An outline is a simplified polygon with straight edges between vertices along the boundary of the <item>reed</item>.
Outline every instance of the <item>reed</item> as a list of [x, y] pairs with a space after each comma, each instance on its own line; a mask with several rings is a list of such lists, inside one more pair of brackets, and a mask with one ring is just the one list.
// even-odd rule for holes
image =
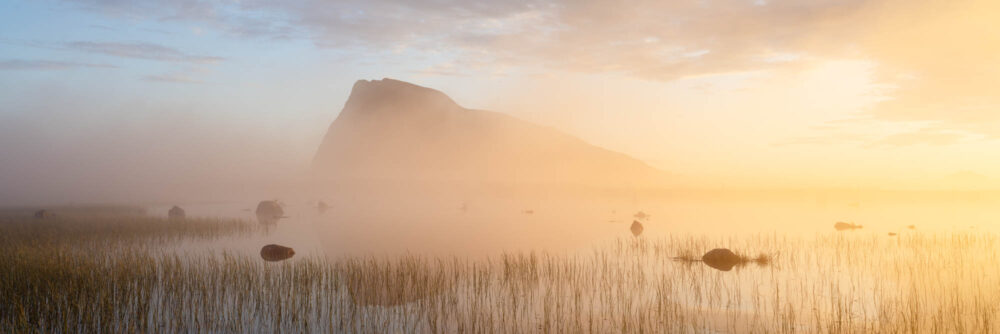
[[[64, 222], [17, 221], [0, 225], [0, 327], [15, 332], [331, 332], [576, 332], [893, 333], [996, 332], [1000, 307], [1000, 254], [994, 247], [999, 239], [993, 234], [953, 233], [929, 234], [911, 233], [895, 238], [862, 234], [818, 234], [809, 238], [774, 235], [735, 237], [673, 235], [658, 239], [626, 238], [599, 244], [584, 253], [514, 252], [483, 259], [456, 257], [302, 257], [279, 263], [265, 263], [251, 254], [178, 254], [155, 247], [187, 238], [208, 238], [253, 232], [254, 224], [217, 220], [197, 220], [182, 224], [151, 218], [121, 218], [120, 222], [65, 218]], [[678, 263], [674, 257], [691, 257], [718, 246], [758, 255], [745, 257], [759, 264], [722, 272], [697, 263]]]

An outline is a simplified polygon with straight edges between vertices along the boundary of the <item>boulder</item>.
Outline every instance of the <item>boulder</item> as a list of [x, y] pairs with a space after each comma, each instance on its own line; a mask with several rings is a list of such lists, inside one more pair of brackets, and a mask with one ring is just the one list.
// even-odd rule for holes
[[841, 231], [858, 229], [863, 228], [863, 226], [852, 223], [840, 222], [836, 222], [834, 226], [834, 227], [837, 231]]
[[182, 220], [186, 218], [186, 214], [185, 210], [177, 206], [173, 206], [168, 212], [168, 218], [172, 220]]
[[284, 211], [280, 204], [276, 201], [260, 201], [255, 212], [259, 222], [262, 224], [275, 224], [279, 219], [284, 217]]
[[263, 247], [260, 252], [261, 257], [266, 261], [274, 262], [277, 261], [282, 261], [293, 257], [295, 253], [293, 249], [289, 247], [286, 247], [274, 244], [270, 244]]
[[634, 220], [630, 227], [630, 229], [633, 235], [637, 237], [642, 234], [642, 233], [644, 229], [643, 225], [638, 221]]
[[705, 264], [713, 268], [723, 271], [730, 271], [734, 266], [746, 262], [743, 258], [728, 249], [722, 248], [717, 248], [711, 250], [703, 255], [702, 260]]

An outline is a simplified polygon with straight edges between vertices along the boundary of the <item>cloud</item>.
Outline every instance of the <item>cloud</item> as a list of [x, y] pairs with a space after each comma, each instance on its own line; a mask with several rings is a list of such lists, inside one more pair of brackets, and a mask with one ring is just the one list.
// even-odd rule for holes
[[125, 58], [142, 59], [172, 62], [192, 63], [203, 64], [210, 64], [223, 61], [225, 58], [213, 56], [196, 55], [185, 53], [176, 49], [156, 44], [141, 42], [103, 42], [81, 41], [70, 42], [63, 44], [66, 48], [78, 51], [92, 53], [101, 54]]
[[0, 61], [0, 70], [63, 70], [85, 68], [117, 68], [113, 65], [73, 62], [42, 60], [34, 60], [14, 59]]
[[888, 99], [866, 113], [874, 118], [901, 122], [924, 121], [939, 121], [949, 128], [1000, 137], [1000, 98], [995, 85], [1000, 81], [1000, 36], [997, 32], [996, 23], [1000, 18], [1000, 2], [984, 0], [948, 2], [921, 2], [906, 12], [886, 10], [884, 15], [861, 40], [870, 56], [880, 60], [882, 80], [895, 86]]
[[142, 77], [143, 80], [148, 81], [154, 82], [173, 83], [192, 83], [196, 84], [205, 83], [204, 81], [194, 78], [188, 75], [179, 74], [175, 73], [165, 73], [167, 74], [153, 75], [147, 75]]
[[953, 131], [931, 128], [924, 128], [918, 130], [893, 134], [880, 139], [869, 144], [870, 147], [900, 147], [918, 145], [934, 145], [936, 146], [957, 144], [968, 136], [966, 134]]
[[849, 15], [863, 6], [864, 1], [798, 1], [776, 2], [763, 6], [746, 1], [724, 1], [708, 4], [702, 1], [644, 1], [623, 3], [615, 1], [564, 1], [522, 0], [493, 2], [487, 5], [462, 1], [327, 1], [311, 0], [292, 2], [250, 1], [215, 3], [196, 1], [114, 1], [92, 0], [82, 2], [84, 8], [117, 16], [198, 22], [241, 36], [264, 37], [279, 35], [309, 38], [322, 47], [340, 48], [357, 47], [381, 51], [403, 49], [430, 52], [442, 50], [457, 51], [459, 58], [516, 64], [543, 64], [583, 71], [620, 71], [655, 80], [671, 80], [681, 77], [737, 71], [750, 71], [808, 59], [799, 44], [823, 28], [834, 18]]
[[[978, 137], [972, 133], [935, 126], [930, 126], [914, 129], [898, 131], [892, 131], [887, 135], [877, 135], [872, 133], [878, 133], [889, 132], [885, 130], [864, 132], [856, 128], [852, 131], [850, 127], [831, 125], [836, 123], [828, 123], [828, 125], [813, 128], [817, 135], [796, 137], [773, 143], [775, 147], [798, 145], [824, 146], [841, 145], [847, 145], [865, 148], [895, 148], [920, 145], [931, 146], [943, 146], [954, 145]], [[868, 126], [869, 120], [855, 120], [853, 122]]]
[[[930, 0], [813, 0], [757, 1], [730, 0], [628, 1], [597, 0], [591, 1], [517, 0], [482, 3], [453, 0], [350, 0], [340, 1], [306, 0], [291, 2], [248, 0], [236, 2], [209, 2], [193, 0], [86, 0], [73, 3], [81, 8], [120, 17], [193, 22], [236, 36], [251, 38], [302, 38], [326, 48], [362, 50], [368, 54], [386, 54], [412, 58], [414, 53], [444, 58], [444, 63], [486, 66], [526, 66], [585, 72], [617, 72], [648, 80], [665, 81], [723, 73], [766, 71], [796, 71], [830, 59], [864, 59], [877, 64], [877, 81], [891, 88], [884, 100], [860, 115], [877, 120], [905, 123], [938, 122], [945, 128], [1000, 137], [1000, 94], [996, 94], [995, 83], [1000, 81], [1000, 36], [995, 29], [1000, 3], [993, 0], [938, 1]], [[106, 46], [93, 48], [109, 53], [135, 55], [131, 47]], [[432, 68], [423, 71], [438, 73], [460, 73], [468, 69], [461, 66], [444, 70]], [[169, 59], [207, 59], [174, 55]]]

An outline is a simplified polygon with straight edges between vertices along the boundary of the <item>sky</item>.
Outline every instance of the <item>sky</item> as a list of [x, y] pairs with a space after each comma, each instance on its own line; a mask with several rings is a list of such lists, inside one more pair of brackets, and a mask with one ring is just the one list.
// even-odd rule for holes
[[2, 0], [0, 10], [0, 203], [78, 200], [89, 195], [112, 200], [141, 196], [143, 189], [180, 187], [191, 182], [236, 185], [304, 172], [330, 122], [335, 119], [356, 80], [389, 77], [439, 89], [465, 107], [498, 111], [572, 134], [596, 145], [629, 154], [692, 184], [708, 187], [809, 187], [904, 189], [1000, 189], [1000, 2], [990, 0], [604, 1], [358, 1], [258, 1], [134, 0], [32, 1]]

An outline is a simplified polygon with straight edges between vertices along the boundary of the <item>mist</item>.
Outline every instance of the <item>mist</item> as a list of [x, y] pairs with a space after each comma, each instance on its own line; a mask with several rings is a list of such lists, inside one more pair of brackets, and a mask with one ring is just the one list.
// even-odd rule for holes
[[[4, 163], [0, 165], [0, 201], [5, 205], [190, 202], [228, 200], [248, 194], [264, 194], [282, 188], [306, 175], [311, 145], [298, 142], [294, 136], [278, 135], [287, 131], [287, 124], [249, 117], [230, 117], [204, 102], [155, 103], [133, 98], [122, 101], [103, 101], [56, 89], [37, 93], [32, 100], [25, 96], [5, 104], [5, 111], [0, 114], [0, 148]], [[321, 133], [323, 127], [318, 124], [314, 132]]]
[[1000, 39], [1000, 1], [887, 0], [466, 1], [405, 1], [17, 0], [0, 3], [0, 330], [14, 333], [280, 332], [309, 333], [877, 333], [1000, 332], [1000, 221]]

